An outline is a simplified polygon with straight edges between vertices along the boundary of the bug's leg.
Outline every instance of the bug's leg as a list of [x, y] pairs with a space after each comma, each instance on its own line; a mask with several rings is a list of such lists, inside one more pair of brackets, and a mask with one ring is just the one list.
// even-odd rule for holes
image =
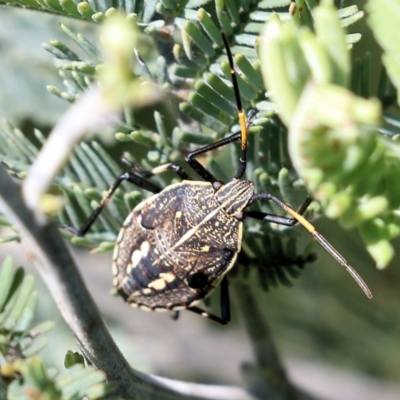
[[[205, 180], [212, 183], [218, 180], [200, 163], [193, 157], [195, 157], [239, 140], [243, 141], [243, 138], [246, 137], [246, 145], [244, 149], [242, 144], [242, 153], [241, 153], [239, 169], [235, 176], [236, 179], [240, 179], [243, 175], [245, 171], [246, 165], [247, 141], [247, 130], [258, 111], [257, 109], [253, 109], [249, 114], [247, 122], [245, 116], [242, 123], [240, 119], [241, 131], [233, 134], [215, 143], [210, 144], [193, 151], [188, 154], [185, 159], [191, 168], [201, 177]], [[238, 104], [239, 114], [242, 113], [239, 94], [235, 94], [239, 100]]]
[[[256, 219], [262, 220], [266, 222], [275, 223], [280, 225], [291, 226], [296, 225], [299, 221], [295, 218], [286, 217], [257, 211], [253, 211], [249, 210], [251, 211], [246, 211], [246, 216]], [[310, 196], [308, 196], [301, 205], [297, 211], [297, 214], [303, 215], [306, 210], [313, 200]]]
[[218, 180], [200, 163], [193, 157], [195, 157], [221, 147], [238, 140], [241, 138], [241, 132], [238, 132], [227, 137], [217, 142], [200, 148], [189, 153], [185, 158], [186, 161], [193, 170], [201, 177], [206, 181], [213, 183]]
[[187, 310], [191, 311], [204, 317], [213, 321], [217, 322], [222, 325], [226, 325], [229, 321], [230, 320], [226, 320], [221, 317], [209, 313], [198, 307], [194, 306], [194, 307], [187, 308]]
[[174, 321], [178, 320], [180, 315], [180, 312], [178, 311], [174, 311], [171, 317]]
[[183, 180], [191, 180], [190, 176], [184, 171], [182, 167], [176, 164], [170, 163], [153, 168], [151, 171], [148, 171], [148, 177], [154, 176], [167, 171], [171, 171], [175, 173]]
[[170, 163], [165, 164], [156, 167], [149, 171], [141, 169], [141, 168], [134, 164], [124, 157], [120, 159], [134, 171], [137, 174], [144, 178], [150, 178], [156, 175], [163, 173], [167, 171], [171, 171], [175, 173], [183, 180], [191, 180], [190, 176], [184, 171], [182, 167], [176, 164]]
[[228, 280], [225, 275], [221, 282], [220, 289], [220, 300], [221, 316], [219, 317], [213, 314], [207, 312], [198, 307], [192, 307], [186, 309], [193, 312], [194, 312], [204, 317], [217, 322], [223, 325], [227, 324], [231, 320], [230, 311], [230, 304], [229, 295]]
[[[342, 265], [357, 283], [368, 298], [372, 298], [372, 293], [366, 284], [357, 272], [351, 267], [347, 261], [327, 240], [323, 235], [319, 233], [313, 225], [300, 213], [294, 210], [282, 200], [270, 193], [260, 193], [254, 195], [249, 204], [259, 200], [267, 200], [272, 201], [289, 214], [309, 231], [322, 247], [341, 265]], [[289, 218], [271, 215], [268, 214], [262, 218], [264, 221], [273, 222], [284, 225], [292, 225]], [[253, 213], [253, 215], [248, 215], [257, 218], [257, 214]]]
[[99, 206], [94, 211], [91, 215], [79, 230], [76, 229], [67, 225], [62, 225], [61, 228], [66, 230], [78, 236], [84, 236], [88, 231], [103, 209], [107, 204], [116, 190], [120, 185], [123, 181], [127, 181], [141, 188], [149, 191], [153, 193], [158, 193], [162, 190], [158, 186], [152, 183], [141, 177], [130, 172], [125, 172], [119, 176], [110, 188], [104, 197], [101, 201]]
[[246, 167], [247, 147], [248, 137], [247, 139], [248, 127], [257, 112], [252, 112], [250, 115], [250, 119], [249, 124], [246, 120], [246, 116], [243, 111], [240, 95], [239, 87], [233, 60], [228, 41], [224, 33], [222, 31], [222, 36], [230, 67], [231, 78], [238, 112], [238, 116], [240, 127], [240, 132], [234, 134], [215, 143], [203, 147], [192, 152], [187, 155], [186, 160], [192, 169], [205, 180], [212, 183], [218, 180], [204, 167], [196, 160], [193, 158], [195, 157], [233, 142], [237, 140], [241, 140], [241, 153], [239, 161], [239, 168], [235, 175], [235, 179], [240, 179], [244, 174]]
[[227, 276], [225, 275], [221, 282], [220, 287], [220, 297], [221, 319], [227, 322], [225, 322], [225, 324], [229, 322], [231, 318], [230, 311], [230, 304], [229, 289]]
[[246, 167], [247, 152], [248, 138], [248, 125], [246, 121], [246, 116], [243, 110], [241, 100], [239, 86], [234, 65], [233, 58], [228, 41], [224, 33], [222, 31], [222, 36], [228, 59], [230, 67], [230, 71], [234, 92], [238, 112], [238, 116], [240, 128], [241, 154], [239, 160], [239, 167], [237, 172], [235, 176], [236, 179], [240, 179], [244, 175]]

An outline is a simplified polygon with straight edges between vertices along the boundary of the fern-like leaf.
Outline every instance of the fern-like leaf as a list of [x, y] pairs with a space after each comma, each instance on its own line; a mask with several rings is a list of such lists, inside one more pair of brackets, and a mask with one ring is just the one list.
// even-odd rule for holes
[[369, 14], [368, 22], [372, 29], [376, 38], [384, 50], [383, 61], [392, 82], [397, 89], [397, 101], [400, 105], [400, 51], [398, 30], [397, 28], [400, 22], [400, 6], [397, 2], [388, 0], [379, 1], [375, 0], [369, 0], [367, 9]]
[[37, 355], [43, 347], [47, 345], [47, 340], [42, 334], [53, 328], [53, 323], [49, 321], [40, 324], [32, 328], [31, 326], [38, 302], [38, 295], [34, 288], [34, 278], [30, 275], [25, 276], [23, 268], [14, 269], [12, 257], [7, 257], [3, 262], [0, 272], [0, 392], [1, 398], [16, 399], [34, 398], [39, 395], [43, 398], [70, 400], [86, 397], [95, 400], [110, 392], [111, 387], [104, 383], [105, 375], [93, 368], [70, 362], [69, 369], [59, 374], [52, 370], [46, 369], [43, 360]]
[[[400, 148], [396, 143], [385, 140], [377, 133], [381, 112], [380, 105], [375, 101], [356, 98], [347, 90], [350, 80], [349, 56], [346, 47], [345, 36], [333, 7], [327, 4], [314, 10], [316, 35], [304, 28], [299, 29], [293, 24], [282, 24], [277, 18], [266, 27], [262, 58], [272, 61], [263, 70], [268, 85], [274, 94], [274, 100], [286, 124], [290, 126], [289, 145], [292, 159], [300, 176], [306, 181], [308, 189], [322, 204], [328, 216], [339, 219], [345, 227], [359, 229], [370, 253], [380, 267], [386, 266], [394, 254], [389, 241], [400, 234], [396, 213], [400, 205], [398, 196], [393, 187], [400, 166], [397, 161]], [[354, 89], [368, 86], [353, 82]], [[277, 70], [285, 79], [273, 80], [278, 75]], [[284, 51], [279, 53], [283, 39], [285, 43]], [[297, 63], [291, 63], [295, 58]]]

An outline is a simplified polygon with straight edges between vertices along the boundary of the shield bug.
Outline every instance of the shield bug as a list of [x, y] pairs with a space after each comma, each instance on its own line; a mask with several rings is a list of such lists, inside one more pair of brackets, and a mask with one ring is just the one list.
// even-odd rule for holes
[[[292, 226], [300, 222], [313, 236], [352, 276], [368, 297], [372, 297], [370, 290], [359, 275], [303, 215], [312, 200], [308, 196], [297, 211], [269, 192], [255, 193], [253, 182], [242, 179], [246, 169], [247, 139], [248, 125], [242, 106], [233, 60], [226, 36], [222, 35], [229, 61], [240, 126], [240, 131], [214, 143], [190, 152], [184, 160], [204, 181], [193, 181], [180, 166], [173, 164], [162, 165], [150, 171], [143, 171], [131, 164], [132, 171], [123, 173], [118, 177], [101, 202], [99, 206], [79, 230], [66, 226], [71, 233], [81, 236], [86, 234], [121, 182], [127, 181], [154, 194], [136, 206], [126, 219], [118, 235], [113, 255], [113, 283], [119, 293], [130, 305], [153, 311], [171, 311], [187, 309], [223, 324], [230, 320], [229, 296], [226, 274], [232, 267], [241, 249], [243, 222], [246, 217], [287, 226]], [[237, 141], [241, 144], [239, 167], [231, 181], [224, 183], [215, 178], [213, 174], [197, 161], [196, 157]], [[221, 315], [217, 316], [206, 312], [195, 305], [207, 296], [221, 283]], [[162, 190], [148, 179], [167, 170], [174, 172], [183, 180]], [[283, 209], [289, 216], [282, 216], [246, 209], [257, 201], [271, 201]]]

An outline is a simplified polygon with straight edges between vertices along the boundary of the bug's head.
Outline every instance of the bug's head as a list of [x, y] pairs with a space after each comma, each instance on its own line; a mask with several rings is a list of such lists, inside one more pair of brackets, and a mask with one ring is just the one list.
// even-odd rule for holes
[[235, 215], [239, 217], [243, 212], [252, 198], [254, 194], [254, 184], [250, 181], [238, 179], [233, 179], [233, 180], [221, 186], [216, 192], [216, 197], [218, 201], [223, 207], [227, 214], [231, 215]]

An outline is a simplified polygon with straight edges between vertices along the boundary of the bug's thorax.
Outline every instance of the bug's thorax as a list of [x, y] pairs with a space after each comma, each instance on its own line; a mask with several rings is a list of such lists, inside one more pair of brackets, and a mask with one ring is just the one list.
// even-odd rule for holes
[[227, 214], [231, 215], [235, 215], [239, 216], [244, 210], [247, 206], [252, 198], [254, 194], [254, 184], [250, 181], [238, 179], [234, 179], [229, 182], [225, 184], [218, 189], [215, 194], [216, 199], [223, 207]]

